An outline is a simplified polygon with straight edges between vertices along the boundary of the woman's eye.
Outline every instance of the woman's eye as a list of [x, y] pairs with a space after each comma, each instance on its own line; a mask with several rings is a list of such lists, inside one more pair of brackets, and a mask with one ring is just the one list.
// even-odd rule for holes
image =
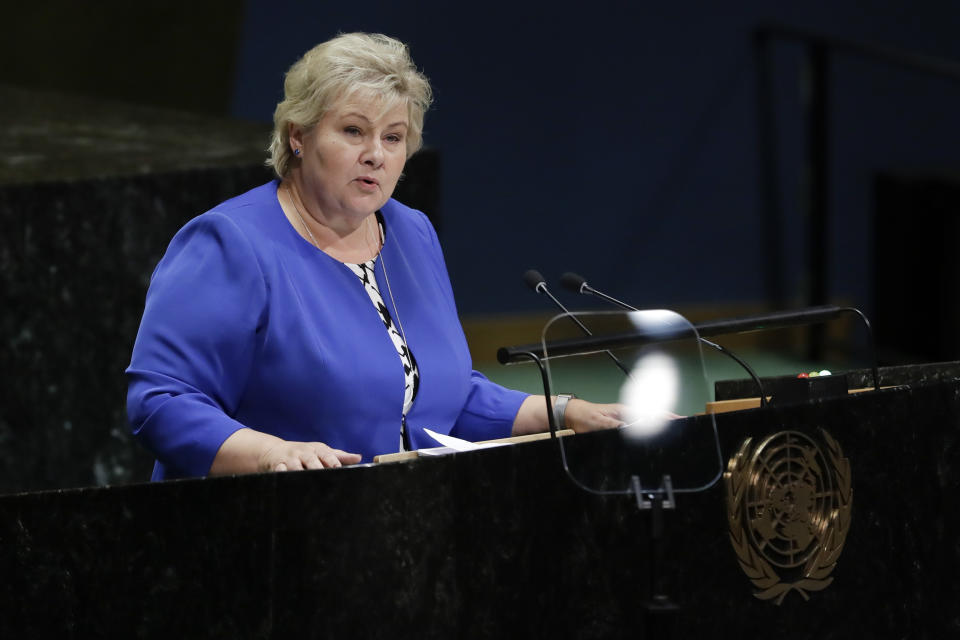
[[359, 128], [354, 126], [349, 126], [344, 129], [345, 133], [352, 136], [358, 135], [362, 134]]
[[393, 143], [398, 143], [402, 142], [402, 136], [398, 134], [388, 134], [386, 137], [387, 141]]

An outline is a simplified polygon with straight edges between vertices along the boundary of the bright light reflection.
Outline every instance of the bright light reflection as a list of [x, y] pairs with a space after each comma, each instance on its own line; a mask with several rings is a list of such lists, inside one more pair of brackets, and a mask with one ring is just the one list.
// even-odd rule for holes
[[654, 336], [683, 327], [688, 327], [689, 323], [681, 316], [675, 312], [663, 309], [657, 309], [653, 310], [645, 310], [628, 313], [628, 318], [635, 328]]
[[638, 359], [627, 381], [622, 387], [620, 393], [620, 402], [626, 406], [626, 424], [623, 431], [627, 435], [639, 438], [650, 436], [662, 431], [668, 422], [676, 416], [671, 412], [677, 402], [679, 386], [679, 372], [673, 359], [661, 353], [649, 353]]

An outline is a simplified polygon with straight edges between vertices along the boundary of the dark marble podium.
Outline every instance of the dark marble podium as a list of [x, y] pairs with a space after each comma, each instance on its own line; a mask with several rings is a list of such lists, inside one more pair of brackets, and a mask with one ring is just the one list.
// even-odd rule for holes
[[[740, 569], [729, 540], [723, 484], [677, 498], [676, 510], [665, 511], [665, 534], [657, 555], [651, 539], [651, 514], [626, 497], [596, 497], [579, 490], [562, 474], [555, 441], [548, 441], [378, 466], [9, 495], [0, 499], [0, 637], [261, 638], [271, 637], [468, 638], [538, 637], [941, 638], [960, 635], [960, 520], [956, 508], [960, 475], [960, 380], [943, 376], [927, 381], [920, 372], [911, 384], [837, 399], [717, 415], [724, 464], [744, 439], [789, 430], [827, 429], [839, 441], [852, 468], [854, 498], [850, 531], [829, 587], [804, 599], [791, 592], [779, 606], [753, 597], [754, 587]], [[608, 432], [571, 438], [570, 449], [581, 459], [616, 459], [618, 434]], [[658, 465], [695, 468], [716, 455], [706, 448], [650, 452]], [[644, 613], [656, 561], [661, 588], [679, 608], [672, 614], [651, 618]], [[683, 429], [709, 428], [707, 416], [684, 419]]]
[[270, 179], [263, 162], [270, 127], [156, 108], [0, 85], [0, 302], [0, 493], [127, 482], [148, 477], [153, 461], [131, 441], [125, 415], [125, 371], [139, 323], [150, 275], [176, 230], [192, 218], [229, 197]]

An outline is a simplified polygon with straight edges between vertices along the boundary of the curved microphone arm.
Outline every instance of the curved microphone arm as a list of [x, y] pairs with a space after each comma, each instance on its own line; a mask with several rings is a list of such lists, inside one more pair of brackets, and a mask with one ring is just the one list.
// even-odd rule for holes
[[[562, 275], [560, 281], [563, 286], [571, 291], [585, 295], [591, 295], [626, 310], [633, 311], [639, 311], [639, 309], [595, 289], [589, 286], [584, 278], [575, 273], [567, 272]], [[757, 386], [761, 408], [766, 406], [766, 397], [760, 379], [752, 368], [742, 359], [729, 350], [720, 345], [697, 335], [699, 341], [713, 348], [737, 362], [748, 374]]]

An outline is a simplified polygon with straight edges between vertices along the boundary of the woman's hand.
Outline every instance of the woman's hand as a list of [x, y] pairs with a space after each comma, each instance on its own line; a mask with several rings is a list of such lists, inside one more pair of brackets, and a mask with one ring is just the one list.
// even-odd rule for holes
[[361, 455], [332, 448], [322, 442], [307, 442], [287, 441], [246, 427], [233, 433], [221, 446], [209, 471], [210, 475], [314, 469], [337, 467], [361, 462]]
[[257, 465], [258, 471], [281, 471], [340, 467], [345, 464], [356, 464], [362, 459], [359, 454], [345, 452], [341, 450], [332, 448], [322, 442], [308, 442], [281, 441], [260, 454]]
[[[615, 428], [624, 423], [625, 406], [618, 404], [597, 404], [573, 397], [568, 403], [564, 415], [565, 428], [569, 428], [578, 433]], [[549, 431], [545, 397], [530, 395], [522, 403], [513, 424], [512, 435], [516, 436], [532, 433]]]
[[597, 404], [573, 397], [567, 404], [564, 417], [565, 426], [578, 433], [615, 428], [621, 426], [625, 420], [625, 406], [620, 404]]

